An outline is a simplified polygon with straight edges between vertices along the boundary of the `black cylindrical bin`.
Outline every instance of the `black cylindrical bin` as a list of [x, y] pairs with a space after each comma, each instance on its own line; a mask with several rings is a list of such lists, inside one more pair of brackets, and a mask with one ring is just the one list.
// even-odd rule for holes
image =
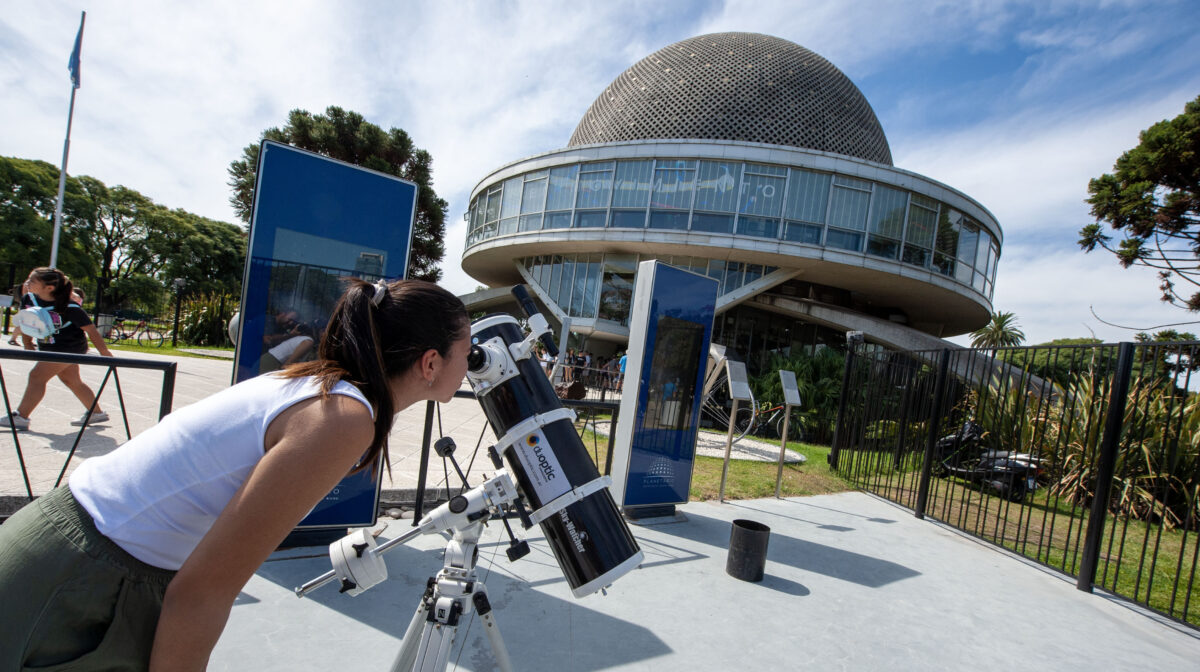
[[770, 530], [768, 526], [749, 520], [739, 519], [733, 521], [728, 551], [726, 572], [735, 578], [747, 581], [757, 582], [763, 580]]

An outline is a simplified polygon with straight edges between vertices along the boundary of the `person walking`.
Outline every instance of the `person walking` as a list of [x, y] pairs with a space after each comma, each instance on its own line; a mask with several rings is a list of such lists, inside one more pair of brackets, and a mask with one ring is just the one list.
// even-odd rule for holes
[[25, 506], [0, 527], [0, 604], [12, 606], [0, 612], [0, 670], [30, 669], [203, 671], [242, 587], [287, 535], [346, 475], [387, 464], [388, 440], [396, 412], [425, 400], [449, 402], [466, 374], [470, 331], [468, 314], [460, 299], [436, 285], [418, 280], [371, 283], [351, 278], [323, 334], [316, 359], [250, 379], [172, 413], [111, 453], [86, 460], [72, 473], [67, 484]]
[[[48, 308], [55, 331], [38, 341], [36, 347], [39, 351], [76, 354], [87, 354], [89, 339], [103, 357], [113, 355], [86, 313], [76, 301], [74, 285], [63, 272], [55, 268], [41, 267], [33, 270], [27, 280], [29, 304]], [[84, 414], [70, 423], [76, 426], [108, 420], [108, 414], [102, 410], [91, 389], [81, 378], [79, 365], [43, 361], [37, 363], [30, 372], [26, 387], [17, 409], [8, 416], [0, 416], [0, 427], [13, 427], [20, 430], [29, 430], [31, 422], [29, 417], [43, 399], [50, 380], [57, 376], [84, 406]], [[22, 334], [27, 351], [35, 349], [32, 338], [27, 334]], [[88, 409], [93, 410], [88, 418]]]

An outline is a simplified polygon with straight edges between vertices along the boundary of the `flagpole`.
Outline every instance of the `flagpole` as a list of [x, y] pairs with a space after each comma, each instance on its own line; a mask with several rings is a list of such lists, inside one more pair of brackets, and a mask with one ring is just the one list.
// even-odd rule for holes
[[57, 194], [51, 252], [49, 264], [52, 268], [56, 267], [58, 246], [59, 244], [67, 170], [71, 129], [76, 90], [73, 85], [71, 92], [70, 104], [66, 137], [64, 144], [63, 155]]
[[61, 224], [66, 181], [71, 129], [73, 118], [73, 111], [76, 91], [79, 87], [79, 63], [81, 43], [86, 16], [86, 12], [81, 12], [81, 22], [70, 64], [72, 71], [72, 85], [67, 127], [65, 140], [56, 201], [54, 225], [49, 265], [52, 268], [57, 266], [57, 255], [61, 229]]

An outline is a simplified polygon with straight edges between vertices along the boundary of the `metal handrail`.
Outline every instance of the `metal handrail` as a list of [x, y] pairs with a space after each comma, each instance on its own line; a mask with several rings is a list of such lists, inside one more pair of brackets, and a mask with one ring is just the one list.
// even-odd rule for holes
[[[107, 367], [106, 373], [87, 412], [88, 417], [92, 414], [110, 377], [114, 380], [127, 440], [132, 437], [117, 368], [125, 368], [163, 371], [163, 383], [159, 409], [159, 420], [171, 412], [178, 363], [171, 361], [161, 361], [79, 354], [58, 353], [41, 351], [1, 349], [0, 360], [47, 362]], [[32, 502], [34, 498], [16, 427], [10, 422], [9, 432], [13, 438], [28, 497]], [[55, 482], [55, 487], [60, 485], [87, 427], [86, 423], [81, 426]], [[11, 418], [12, 408], [3, 374], [3, 368], [0, 364], [0, 396], [3, 396], [5, 411]]]

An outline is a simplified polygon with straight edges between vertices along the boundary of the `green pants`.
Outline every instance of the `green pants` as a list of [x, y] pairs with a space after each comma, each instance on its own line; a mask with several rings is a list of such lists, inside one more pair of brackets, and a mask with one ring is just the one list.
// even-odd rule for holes
[[64, 486], [25, 506], [0, 527], [0, 672], [23, 670], [146, 670], [165, 589], [174, 572], [147, 565], [127, 553], [97, 530], [91, 518]]

